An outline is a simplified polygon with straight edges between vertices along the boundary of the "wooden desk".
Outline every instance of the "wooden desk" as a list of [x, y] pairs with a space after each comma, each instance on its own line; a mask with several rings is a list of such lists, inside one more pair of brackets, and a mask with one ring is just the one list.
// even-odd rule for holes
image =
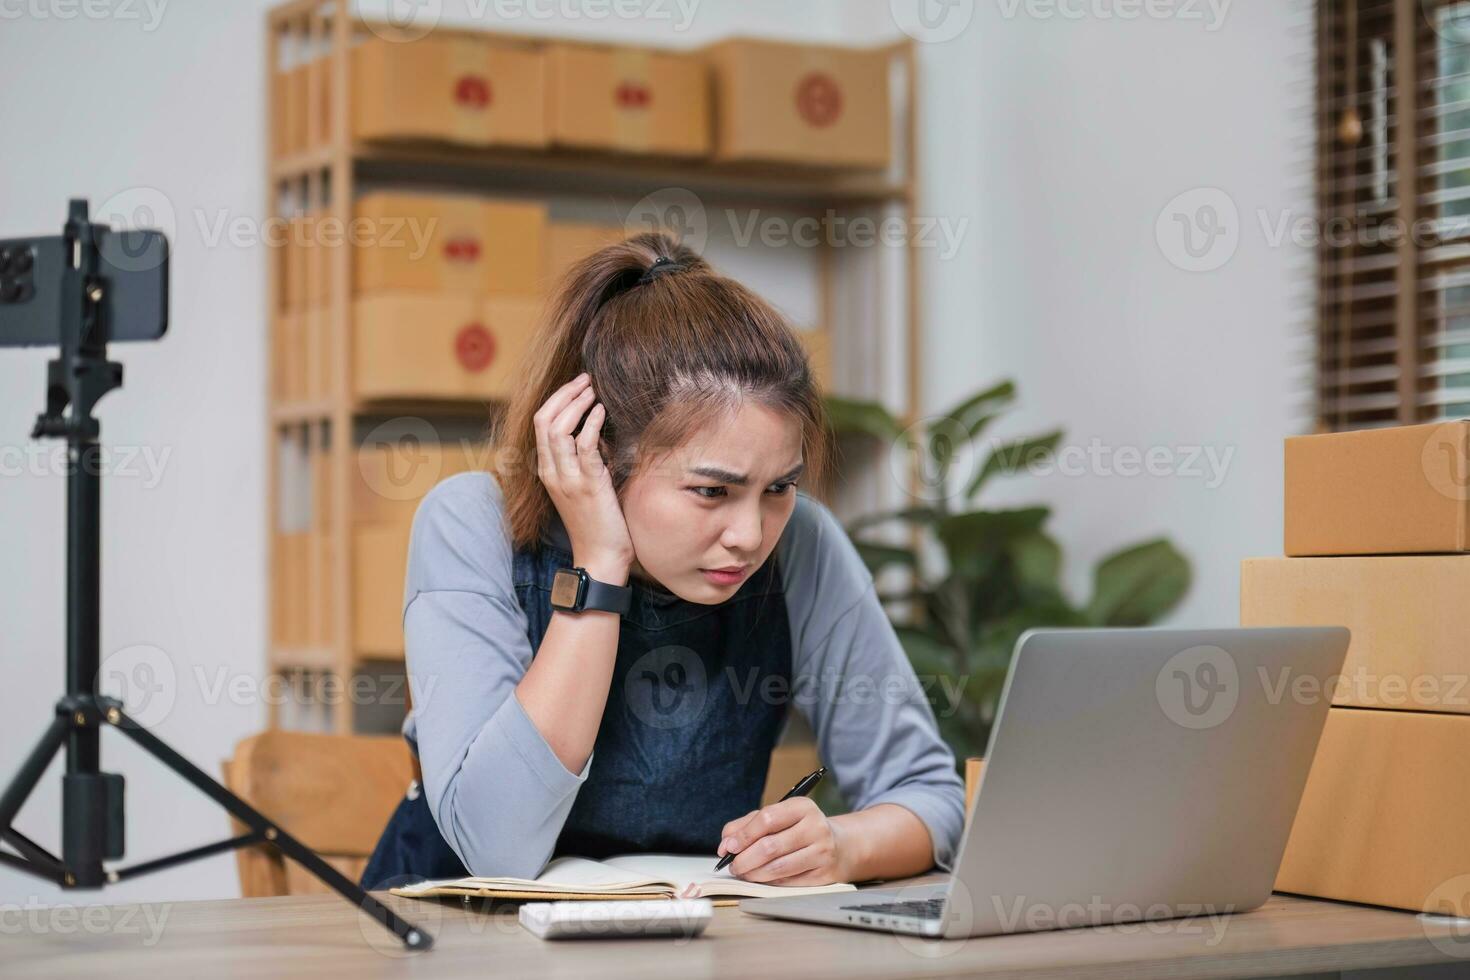
[[543, 942], [520, 930], [513, 906], [483, 914], [457, 903], [386, 899], [436, 936], [436, 946], [426, 953], [406, 954], [377, 926], [333, 896], [309, 896], [31, 911], [0, 903], [0, 973], [5, 976], [224, 980], [231, 977], [486, 977], [721, 977], [882, 978], [911, 976], [1082, 977], [1113, 978], [1270, 976], [1434, 963], [1450, 964], [1426, 976], [1470, 976], [1470, 936], [1454, 947], [1447, 926], [1424, 926], [1411, 914], [1283, 896], [1275, 896], [1263, 909], [1224, 920], [1222, 930], [1201, 919], [941, 942], [863, 931], [779, 922], [720, 907], [703, 938], [681, 941], [650, 939]]

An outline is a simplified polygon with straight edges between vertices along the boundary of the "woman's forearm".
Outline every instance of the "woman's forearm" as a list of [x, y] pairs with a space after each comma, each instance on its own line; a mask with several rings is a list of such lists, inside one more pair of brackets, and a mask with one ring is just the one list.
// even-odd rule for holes
[[[617, 651], [621, 618], [617, 613], [589, 610], [577, 614], [554, 610], [542, 642], [515, 691], [524, 710], [563, 765], [572, 773], [579, 773], [590, 757], [606, 704]], [[590, 558], [583, 566], [593, 579], [618, 585], [626, 584], [628, 575], [627, 563]]]
[[863, 810], [829, 818], [835, 833], [845, 880], [854, 881], [903, 878], [927, 872], [934, 864], [932, 838], [926, 826], [911, 810], [896, 804], [882, 803]]

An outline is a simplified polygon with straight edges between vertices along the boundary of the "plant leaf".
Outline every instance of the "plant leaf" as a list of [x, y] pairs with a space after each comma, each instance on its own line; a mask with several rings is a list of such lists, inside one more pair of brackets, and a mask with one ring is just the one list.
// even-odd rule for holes
[[1017, 537], [1039, 531], [1049, 517], [1049, 507], [1031, 507], [1013, 510], [975, 511], [945, 517], [935, 525], [936, 534], [945, 548], [952, 573], [976, 579]]
[[835, 396], [826, 396], [825, 403], [830, 426], [836, 435], [867, 435], [882, 441], [897, 441], [904, 436], [904, 427], [886, 407], [877, 402], [848, 399]]
[[1155, 539], [1114, 553], [1100, 561], [1094, 572], [1094, 592], [1087, 609], [1087, 618], [1097, 625], [1116, 626], [1143, 626], [1155, 622], [1175, 607], [1188, 590], [1192, 575], [1189, 561], [1167, 539]]
[[1004, 473], [1015, 473], [1053, 453], [1063, 435], [1063, 430], [1056, 430], [1045, 435], [1004, 444], [993, 450], [966, 490], [966, 499], [973, 499], [984, 484], [993, 476]]
[[1043, 531], [1038, 531], [1018, 536], [1011, 541], [1010, 552], [1017, 581], [1023, 591], [1060, 595], [1059, 581], [1062, 557], [1060, 545]]
[[1013, 381], [1007, 380], [971, 396], [943, 414], [942, 419], [952, 419], [973, 437], [992, 419], [1003, 409], [1009, 406], [1014, 399], [1016, 389]]
[[851, 536], [867, 529], [892, 520], [901, 520], [918, 524], [930, 524], [944, 516], [941, 512], [931, 507], [912, 507], [893, 511], [881, 512], [856, 518], [845, 527]]
[[881, 569], [890, 564], [899, 564], [914, 568], [918, 560], [912, 549], [892, 545], [853, 540], [853, 543], [858, 553], [871, 573], [876, 575]]

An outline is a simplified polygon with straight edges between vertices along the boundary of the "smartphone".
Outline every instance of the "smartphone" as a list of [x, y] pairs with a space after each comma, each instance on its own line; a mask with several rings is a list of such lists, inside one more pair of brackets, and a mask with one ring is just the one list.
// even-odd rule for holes
[[[157, 230], [114, 230], [97, 227], [98, 271], [104, 290], [100, 313], [102, 334], [107, 341], [142, 341], [160, 339], [167, 329], [169, 248], [166, 236]], [[37, 238], [0, 240], [0, 346], [60, 345], [63, 272], [74, 257], [64, 235]]]

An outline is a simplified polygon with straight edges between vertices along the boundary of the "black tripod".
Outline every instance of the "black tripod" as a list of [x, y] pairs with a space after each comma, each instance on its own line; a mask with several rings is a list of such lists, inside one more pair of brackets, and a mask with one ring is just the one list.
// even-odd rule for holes
[[[120, 701], [94, 693], [99, 666], [101, 452], [98, 421], [90, 414], [99, 399], [122, 384], [122, 364], [106, 360], [107, 325], [103, 313], [109, 282], [101, 268], [97, 242], [109, 229], [89, 222], [85, 200], [71, 200], [65, 236], [71, 258], [63, 267], [60, 358], [49, 361], [47, 408], [38, 418], [31, 436], [65, 439], [68, 445], [67, 566], [67, 671], [65, 695], [56, 703], [56, 715], [0, 799], [0, 837], [19, 853], [0, 852], [0, 863], [72, 888], [93, 889], [196, 859], [256, 844], [271, 844], [391, 931], [410, 949], [427, 949], [433, 937], [406, 922], [291, 836], [125, 714]], [[105, 725], [114, 726], [250, 828], [249, 833], [127, 867], [104, 870], [103, 860], [123, 857], [124, 799], [122, 774], [100, 772], [100, 730]], [[54, 756], [64, 745], [66, 754], [63, 794], [62, 857], [57, 858], [10, 826]]]

